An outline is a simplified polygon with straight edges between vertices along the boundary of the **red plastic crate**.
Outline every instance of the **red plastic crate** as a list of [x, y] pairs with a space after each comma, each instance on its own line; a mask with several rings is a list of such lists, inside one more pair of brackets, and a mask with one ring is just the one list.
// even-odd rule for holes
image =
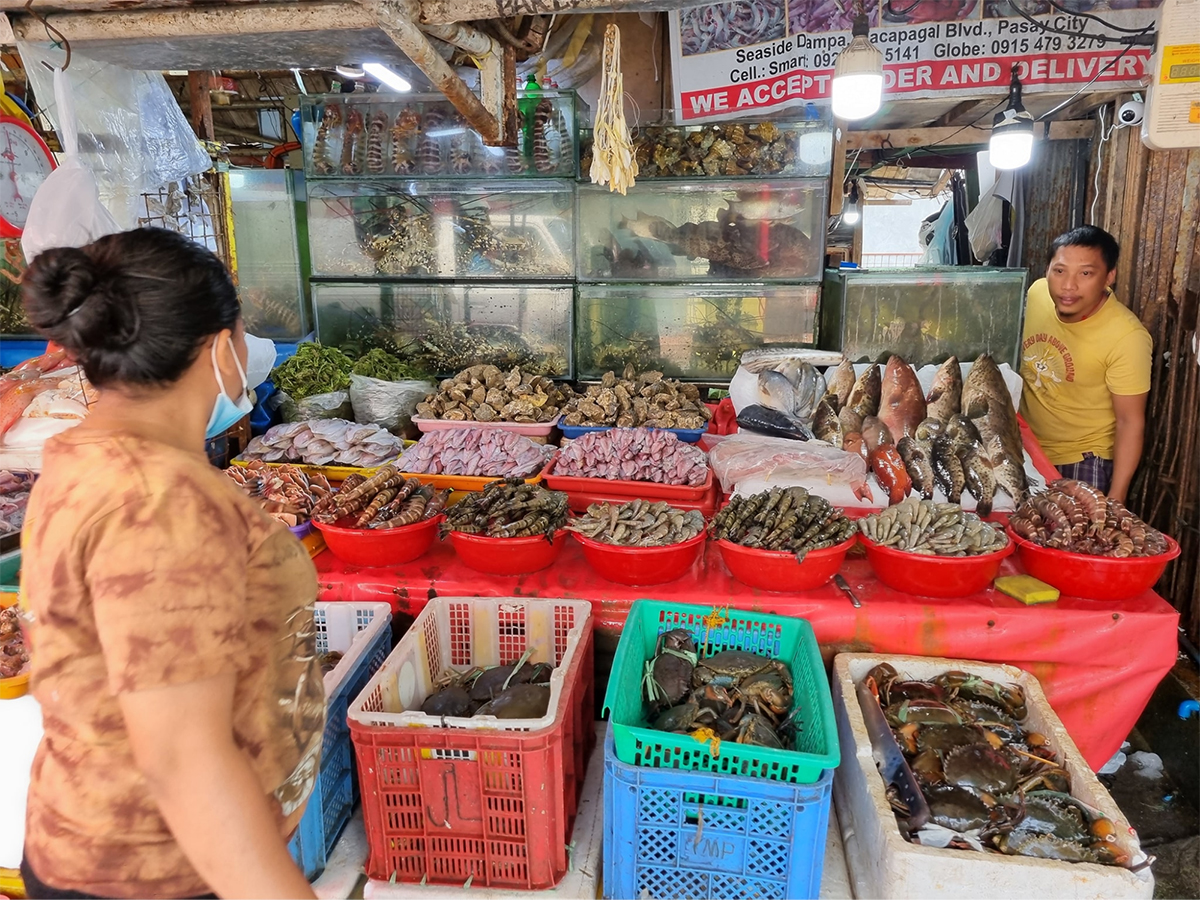
[[366, 725], [351, 718], [349, 725], [357, 759], [369, 855], [366, 874], [374, 879], [463, 885], [469, 879], [476, 886], [537, 891], [555, 886], [567, 872], [567, 848], [574, 825], [587, 759], [595, 742], [594, 711], [593, 636], [587, 628], [565, 678], [553, 725], [536, 731], [511, 731]]

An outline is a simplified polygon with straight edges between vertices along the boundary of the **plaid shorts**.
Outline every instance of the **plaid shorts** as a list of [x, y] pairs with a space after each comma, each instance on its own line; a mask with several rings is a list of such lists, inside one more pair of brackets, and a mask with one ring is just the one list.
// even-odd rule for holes
[[1107, 493], [1111, 484], [1113, 472], [1113, 461], [1101, 458], [1091, 453], [1085, 453], [1081, 462], [1056, 466], [1062, 477], [1066, 479], [1072, 479], [1085, 482], [1093, 486], [1102, 492]]

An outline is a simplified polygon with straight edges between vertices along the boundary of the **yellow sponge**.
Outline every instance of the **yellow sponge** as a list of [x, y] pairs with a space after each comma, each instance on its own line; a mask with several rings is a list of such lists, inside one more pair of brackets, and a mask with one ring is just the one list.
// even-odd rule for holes
[[1012, 597], [1025, 604], [1030, 605], [1053, 602], [1059, 598], [1060, 594], [1059, 590], [1029, 575], [1012, 575], [999, 577], [994, 582], [996, 589]]

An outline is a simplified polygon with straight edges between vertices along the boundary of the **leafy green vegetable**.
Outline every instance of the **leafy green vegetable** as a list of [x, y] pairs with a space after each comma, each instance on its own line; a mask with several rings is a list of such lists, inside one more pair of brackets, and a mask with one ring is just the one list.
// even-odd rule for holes
[[296, 354], [283, 362], [272, 371], [271, 379], [277, 388], [291, 396], [292, 400], [299, 401], [311, 396], [348, 389], [350, 384], [349, 376], [353, 365], [352, 360], [339, 350], [322, 346], [318, 343], [303, 343], [298, 348]]
[[387, 381], [395, 381], [424, 378], [426, 374], [420, 366], [404, 361], [382, 349], [372, 349], [353, 364], [352, 373], [362, 376]]

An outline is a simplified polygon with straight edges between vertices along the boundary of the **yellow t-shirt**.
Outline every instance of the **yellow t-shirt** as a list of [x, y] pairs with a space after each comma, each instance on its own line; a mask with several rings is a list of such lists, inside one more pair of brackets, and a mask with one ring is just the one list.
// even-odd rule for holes
[[1056, 465], [1080, 462], [1086, 452], [1108, 460], [1113, 458], [1116, 417], [1112, 405], [1112, 395], [1140, 395], [1150, 390], [1152, 339], [1137, 317], [1111, 294], [1097, 312], [1079, 323], [1065, 323], [1059, 320], [1045, 279], [1039, 279], [1028, 290], [1020, 371], [1024, 382], [1021, 411], [1050, 460]]

